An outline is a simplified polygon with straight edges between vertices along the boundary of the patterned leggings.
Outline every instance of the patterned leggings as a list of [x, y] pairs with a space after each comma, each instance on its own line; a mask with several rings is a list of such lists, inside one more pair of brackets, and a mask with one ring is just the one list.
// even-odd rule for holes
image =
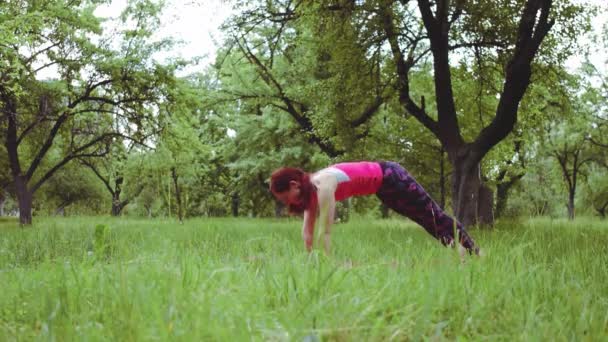
[[471, 238], [467, 233], [461, 223], [447, 215], [441, 209], [430, 197], [427, 193], [403, 167], [397, 163], [393, 162], [380, 162], [383, 173], [383, 182], [377, 193], [378, 198], [388, 207], [405, 216], [411, 219], [420, 225], [429, 233], [436, 238], [444, 245], [449, 246], [453, 246], [454, 242], [454, 228], [456, 228], [461, 245], [467, 249], [470, 253], [478, 254], [479, 249]]

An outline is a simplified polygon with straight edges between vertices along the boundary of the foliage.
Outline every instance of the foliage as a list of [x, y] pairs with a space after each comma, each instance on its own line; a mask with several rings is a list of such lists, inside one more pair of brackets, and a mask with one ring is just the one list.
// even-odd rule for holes
[[[109, 206], [110, 201], [105, 195], [101, 186], [93, 175], [83, 170], [76, 164], [70, 164], [56, 173], [42, 188], [37, 199], [39, 202], [36, 208], [36, 214], [40, 215], [59, 214], [57, 215], [90, 214], [97, 214], [109, 212], [104, 206]], [[74, 207], [73, 210], [67, 207]]]
[[[32, 195], [58, 170], [74, 159], [104, 156], [116, 137], [142, 141], [148, 133], [149, 122], [155, 120], [153, 107], [165, 91], [165, 86], [171, 83], [173, 73], [180, 64], [163, 65], [152, 60], [152, 54], [170, 47], [170, 40], [153, 41], [152, 35], [159, 25], [158, 16], [162, 7], [154, 2], [146, 0], [131, 1], [120, 17], [122, 27], [116, 32], [105, 32], [100, 19], [94, 15], [95, 7], [105, 1], [73, 1], [55, 0], [25, 5], [21, 2], [10, 2], [4, 5], [0, 14], [0, 104], [2, 110], [3, 132], [17, 194], [20, 199], [22, 223], [30, 223], [29, 208]], [[52, 153], [61, 153], [55, 165], [45, 165], [47, 156]], [[53, 81], [41, 80], [41, 72], [54, 68]], [[63, 146], [52, 146], [62, 139]]]

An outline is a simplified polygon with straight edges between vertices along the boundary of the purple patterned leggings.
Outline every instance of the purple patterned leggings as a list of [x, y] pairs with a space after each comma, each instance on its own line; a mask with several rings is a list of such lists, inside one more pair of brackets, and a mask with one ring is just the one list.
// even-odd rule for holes
[[454, 230], [456, 230], [459, 237], [460, 244], [464, 247], [471, 253], [478, 254], [479, 249], [471, 238], [467, 233], [462, 224], [448, 215], [434, 202], [423, 188], [402, 166], [395, 162], [380, 162], [383, 173], [383, 182], [377, 193], [377, 195], [384, 205], [411, 219], [420, 225], [429, 233], [436, 238], [443, 244], [447, 246], [453, 246], [454, 240]]

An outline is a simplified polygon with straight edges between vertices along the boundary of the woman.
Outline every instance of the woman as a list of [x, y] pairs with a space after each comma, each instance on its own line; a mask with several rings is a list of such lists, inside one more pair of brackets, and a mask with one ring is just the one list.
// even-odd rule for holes
[[479, 249], [460, 223], [443, 212], [427, 193], [403, 167], [394, 162], [362, 162], [338, 163], [313, 174], [306, 173], [300, 169], [287, 167], [276, 170], [271, 176], [270, 189], [274, 196], [288, 207], [291, 214], [304, 214], [302, 233], [307, 251], [312, 251], [313, 235], [317, 211], [319, 212], [324, 240], [325, 251], [329, 255], [331, 226], [333, 222], [335, 203], [349, 197], [374, 194], [388, 207], [416, 222], [445, 246], [454, 246], [454, 231], [456, 231], [460, 245], [471, 253], [479, 254]]

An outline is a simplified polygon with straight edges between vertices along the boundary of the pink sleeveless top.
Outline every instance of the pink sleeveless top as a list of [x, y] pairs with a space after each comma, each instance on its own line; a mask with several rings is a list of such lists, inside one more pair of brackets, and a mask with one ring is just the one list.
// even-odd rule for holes
[[333, 173], [336, 177], [338, 181], [338, 185], [335, 194], [336, 202], [353, 196], [357, 196], [375, 194], [381, 186], [383, 177], [382, 170], [379, 163], [373, 162], [348, 162], [346, 163], [339, 163], [328, 167], [320, 171]]

